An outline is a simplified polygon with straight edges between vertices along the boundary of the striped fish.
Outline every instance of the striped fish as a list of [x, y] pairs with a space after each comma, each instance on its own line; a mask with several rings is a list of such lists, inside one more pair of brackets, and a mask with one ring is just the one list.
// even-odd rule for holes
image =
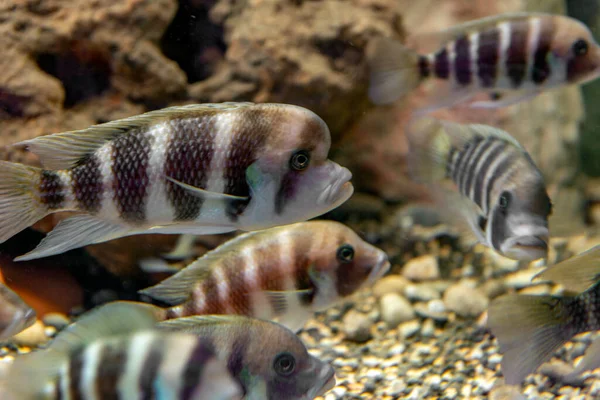
[[[589, 250], [548, 268], [535, 278], [562, 285], [569, 292], [563, 296], [511, 294], [497, 298], [490, 305], [488, 312], [488, 325], [497, 339], [503, 356], [502, 369], [507, 384], [519, 385], [527, 376], [552, 357], [555, 352], [574, 336], [581, 333], [600, 330], [600, 246], [595, 246]], [[587, 370], [592, 370], [600, 367], [600, 339], [597, 338], [589, 348], [575, 370], [569, 376], [574, 377]]]
[[436, 52], [422, 56], [391, 39], [376, 39], [368, 49], [371, 78], [369, 94], [375, 104], [387, 104], [395, 102], [426, 81], [436, 82], [432, 98], [423, 111], [429, 111], [467, 101], [476, 94], [483, 92], [491, 95], [490, 101], [477, 101], [469, 104], [474, 107], [502, 107], [530, 98], [547, 89], [573, 83], [583, 83], [597, 78], [600, 73], [600, 47], [595, 41], [589, 29], [582, 23], [569, 17], [539, 13], [519, 13], [494, 16], [462, 24], [437, 34], [423, 35], [429, 40], [440, 44]]
[[162, 318], [169, 319], [195, 315], [214, 314], [238, 314], [276, 321], [295, 331], [299, 330], [314, 313], [325, 309], [356, 292], [360, 288], [372, 283], [386, 272], [390, 265], [385, 253], [364, 241], [348, 227], [334, 221], [312, 221], [243, 234], [229, 241], [203, 256], [179, 272], [155, 286], [140, 292], [172, 306], [161, 310]]
[[335, 386], [335, 371], [330, 365], [309, 354], [304, 344], [293, 332], [276, 323], [239, 316], [196, 316], [160, 322], [159, 328], [168, 331], [191, 333], [216, 344], [217, 353], [220, 358], [226, 361], [230, 373], [240, 384], [243, 390], [245, 400], [310, 400], [322, 395]]
[[[544, 257], [547, 252], [549, 235], [548, 218], [551, 212], [551, 203], [546, 191], [542, 175], [529, 155], [514, 138], [504, 131], [483, 125], [464, 125], [426, 118], [416, 121], [409, 131], [408, 137], [412, 151], [408, 161], [409, 169], [415, 178], [430, 185], [443, 213], [456, 221], [458, 216], [464, 220], [478, 241], [494, 249], [504, 256], [519, 260], [531, 260]], [[451, 189], [444, 188], [443, 182], [452, 182]]]
[[4, 284], [0, 283], [0, 340], [8, 339], [32, 325], [36, 320], [36, 312], [28, 305], [14, 292]]
[[337, 207], [352, 195], [351, 172], [327, 159], [330, 143], [330, 133], [325, 123], [313, 113], [301, 107], [278, 104], [224, 103], [172, 107], [92, 127], [84, 130], [39, 137], [22, 143], [41, 158], [45, 170], [7, 162], [0, 163], [0, 243], [48, 214], [68, 210], [84, 213], [64, 220], [31, 252], [16, 260], [28, 260], [60, 253], [71, 249], [120, 237], [145, 233], [175, 234], [180, 233], [204, 234], [243, 230], [255, 230], [309, 219]]
[[16, 359], [4, 381], [0, 382], [0, 391], [6, 400], [103, 400], [107, 399], [206, 400], [226, 400], [241, 399], [242, 389], [222, 359], [218, 357], [218, 345], [209, 338], [186, 333], [160, 331], [155, 328], [156, 320], [151, 312], [144, 309], [122, 309], [110, 307], [89, 313], [60, 333], [47, 350], [40, 350]]

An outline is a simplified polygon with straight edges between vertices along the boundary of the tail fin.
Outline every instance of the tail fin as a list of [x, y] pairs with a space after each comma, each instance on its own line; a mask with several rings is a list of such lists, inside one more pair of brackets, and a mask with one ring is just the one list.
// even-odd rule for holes
[[367, 55], [370, 71], [369, 97], [376, 105], [389, 104], [393, 103], [406, 95], [418, 86], [423, 79], [419, 69], [419, 55], [414, 51], [405, 47], [397, 41], [387, 38], [378, 38], [371, 44], [367, 50]]
[[499, 298], [492, 302], [488, 310], [488, 325], [499, 342], [501, 354], [503, 352], [502, 368], [506, 383], [510, 385], [519, 384], [524, 380], [526, 376], [533, 372], [542, 364], [551, 358], [554, 352], [564, 344], [574, 333], [569, 324], [569, 313], [563, 299], [551, 296], [516, 295], [510, 294]]
[[452, 144], [449, 136], [446, 132], [442, 123], [436, 119], [430, 118], [419, 118], [411, 122], [407, 129], [406, 135], [409, 143], [410, 149], [407, 159], [407, 164], [410, 176], [415, 180], [424, 183], [433, 183], [441, 180], [445, 178], [447, 169], [448, 159]]
[[48, 213], [47, 209], [38, 202], [34, 184], [39, 181], [41, 169], [15, 163], [0, 161], [0, 222], [0, 243], [4, 242], [22, 230], [33, 224], [43, 217]]

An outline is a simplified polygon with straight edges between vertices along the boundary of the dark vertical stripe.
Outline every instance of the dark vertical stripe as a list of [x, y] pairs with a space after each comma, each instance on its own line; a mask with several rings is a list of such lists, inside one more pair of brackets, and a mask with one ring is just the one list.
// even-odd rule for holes
[[[170, 122], [173, 128], [166, 152], [165, 163], [165, 175], [175, 180], [200, 188], [206, 188], [207, 181], [210, 175], [210, 165], [215, 152], [216, 131], [214, 127], [216, 119], [216, 115], [209, 115], [202, 118], [194, 118]], [[167, 196], [171, 205], [174, 209], [175, 221], [195, 220], [199, 215], [203, 202], [202, 198], [191, 193], [171, 181], [166, 181]]]
[[551, 46], [553, 38], [553, 26], [551, 17], [549, 18], [540, 18], [540, 30], [538, 38], [537, 46], [535, 50], [531, 75], [531, 78], [535, 84], [539, 85], [545, 82], [551, 74], [551, 67], [548, 58], [550, 54]]
[[446, 177], [451, 179], [454, 168], [456, 162], [455, 158], [457, 158], [459, 154], [457, 150], [453, 147], [451, 147], [448, 154], [448, 161], [446, 165]]
[[487, 206], [489, 211], [491, 207], [492, 202], [490, 198], [493, 189], [496, 182], [504, 175], [506, 171], [515, 161], [516, 157], [515, 153], [512, 150], [496, 167], [493, 171], [488, 171], [488, 174], [491, 174], [491, 177], [488, 183], [486, 190]]
[[466, 189], [466, 182], [469, 176], [470, 176], [474, 173], [472, 161], [475, 154], [479, 148], [479, 145], [482, 140], [482, 137], [477, 136], [471, 140], [469, 151], [465, 154], [464, 161], [460, 167], [458, 185], [460, 192], [464, 195], [468, 196], [468, 193]]
[[478, 75], [482, 87], [488, 88], [493, 87], [496, 81], [497, 70], [497, 66], [499, 58], [500, 38], [500, 30], [496, 27], [479, 33], [478, 51], [477, 58]]
[[[251, 301], [252, 299], [251, 292], [258, 289], [251, 287], [249, 282], [246, 283], [244, 271], [249, 266], [245, 263], [244, 254], [240, 252], [237, 256], [229, 259], [223, 263], [224, 267], [224, 273], [227, 277], [229, 284], [229, 302], [237, 314], [243, 315], [252, 316], [252, 310]], [[260, 265], [255, 265], [261, 272]]]
[[202, 282], [201, 289], [204, 295], [204, 301], [205, 307], [201, 310], [198, 309], [197, 313], [208, 314], [221, 314], [224, 312], [224, 308], [221, 302], [220, 298], [218, 294], [217, 283], [213, 273], [211, 271]]
[[205, 338], [199, 337], [195, 347], [192, 351], [190, 356], [184, 368], [182, 375], [182, 386], [179, 399], [184, 400], [189, 400], [193, 399], [194, 392], [197, 390], [202, 380], [203, 370], [207, 362], [215, 358], [214, 346]]
[[529, 24], [527, 19], [522, 20], [517, 20], [510, 23], [510, 43], [507, 51], [508, 53], [506, 59], [506, 68], [507, 74], [511, 81], [513, 87], [517, 88], [522, 84], [527, 72], [527, 60], [528, 38]]
[[[247, 108], [242, 111], [241, 116], [232, 127], [232, 131], [233, 139], [230, 145], [230, 149], [226, 163], [224, 174], [225, 184], [225, 193], [237, 196], [249, 197], [250, 193], [250, 189], [247, 183], [246, 174], [247, 168], [256, 161], [268, 138], [269, 134], [278, 123], [278, 114], [268, 116], [264, 109], [258, 108]], [[246, 202], [235, 202], [226, 206], [226, 213], [231, 220], [235, 221], [244, 210], [248, 203]]]
[[252, 328], [249, 327], [247, 335], [236, 335], [236, 337], [232, 344], [231, 351], [227, 360], [227, 368], [231, 375], [239, 382], [242, 387], [244, 398], [248, 390], [249, 380], [255, 379], [255, 377], [242, 375], [244, 369], [246, 364], [245, 360], [245, 356], [249, 345], [249, 341]]
[[81, 375], [84, 363], [83, 356], [84, 358], [83, 351], [79, 351], [72, 356], [69, 362], [68, 374], [69, 382], [69, 394], [71, 400], [83, 400], [83, 395], [80, 389], [81, 379]]
[[475, 182], [474, 195], [474, 199], [475, 203], [479, 205], [483, 210], [487, 212], [488, 208], [482, 203], [483, 195], [484, 190], [483, 185], [489, 169], [491, 165], [494, 161], [504, 150], [506, 146], [503, 142], [492, 140], [494, 146], [493, 150], [487, 155], [484, 162], [476, 173], [477, 174]]
[[[476, 176], [478, 171], [477, 166], [481, 160], [486, 151], [491, 147], [494, 142], [493, 140], [487, 139], [479, 143], [477, 152], [474, 156], [472, 166], [465, 185], [465, 190], [468, 195], [472, 191]], [[481, 204], [480, 204], [475, 201], [477, 189], [476, 187], [474, 190], [474, 195], [472, 199], [479, 207], [483, 209]]]
[[119, 380], [125, 372], [127, 359], [126, 346], [122, 346], [125, 342], [121, 341], [104, 345], [101, 350], [99, 360], [97, 364], [96, 392], [99, 399], [108, 400], [119, 400], [118, 386]]
[[457, 38], [454, 44], [455, 53], [454, 64], [454, 71], [457, 82], [462, 85], [469, 85], [472, 81], [470, 40], [467, 35]]
[[503, 242], [507, 235], [506, 228], [506, 216], [500, 208], [496, 208], [493, 212], [491, 219], [490, 234], [492, 247], [498, 251], [501, 251], [501, 246]]
[[86, 159], [84, 163], [72, 169], [72, 180], [73, 190], [79, 209], [92, 213], [100, 211], [103, 192], [103, 186], [100, 161], [93, 155]]
[[449, 79], [449, 70], [450, 70], [447, 50], [444, 46], [444, 48], [437, 52], [435, 56], [434, 67], [434, 71], [436, 76], [441, 79]]
[[426, 56], [419, 56], [419, 60], [418, 64], [419, 66], [420, 76], [423, 78], [428, 78], [431, 72], [430, 69], [429, 60]]
[[[301, 305], [307, 306], [311, 304], [316, 294], [317, 287], [312, 282], [309, 275], [309, 270], [312, 264], [308, 253], [311, 246], [311, 242], [316, 239], [311, 234], [307, 235], [310, 239], [308, 240], [300, 238], [294, 242], [294, 255], [293, 259], [294, 263], [294, 281], [297, 289], [301, 291], [298, 296], [298, 299]], [[306, 290], [311, 290], [308, 292], [304, 291]]]
[[149, 185], [148, 166], [152, 144], [149, 138], [144, 132], [136, 131], [119, 136], [112, 142], [112, 151], [113, 163], [112, 168], [114, 179], [113, 187], [115, 194], [115, 202], [121, 218], [129, 222], [143, 222], [145, 219], [145, 205], [148, 194]]
[[[280, 292], [284, 290], [284, 281], [285, 277], [283, 273], [283, 269], [280, 263], [281, 246], [276, 242], [271, 245], [272, 246], [259, 248], [255, 253], [258, 265], [262, 266], [259, 276], [260, 280], [260, 287], [263, 291]], [[283, 301], [279, 301], [273, 297], [268, 297], [272, 311], [279, 310], [283, 312], [287, 309], [287, 305]]]
[[54, 210], [59, 209], [63, 206], [65, 198], [63, 191], [63, 187], [59, 176], [55, 171], [43, 170], [41, 173], [41, 177], [39, 189], [40, 193], [40, 201], [50, 210]]
[[138, 382], [139, 390], [141, 394], [139, 400], [152, 400], [157, 398], [156, 386], [157, 376], [162, 362], [165, 349], [164, 348], [165, 342], [160, 338], [155, 338], [150, 344], [148, 351], [148, 353], [143, 362], [140, 376]]
[[298, 176], [298, 172], [294, 171], [288, 171], [283, 177], [281, 181], [278, 189], [275, 195], [275, 213], [278, 215], [282, 215], [289, 200], [293, 198], [296, 191], [296, 184]]

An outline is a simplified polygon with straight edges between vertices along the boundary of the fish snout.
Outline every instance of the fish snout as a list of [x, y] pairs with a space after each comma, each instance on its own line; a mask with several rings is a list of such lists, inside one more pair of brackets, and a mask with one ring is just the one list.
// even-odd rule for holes
[[372, 284], [386, 273], [387, 273], [391, 266], [387, 255], [385, 252], [381, 252], [376, 263], [372, 269], [368, 279], [369, 284]]
[[335, 387], [336, 381], [335, 375], [335, 371], [331, 365], [325, 363], [318, 372], [318, 381], [323, 383], [322, 384], [315, 394], [315, 397], [321, 396], [330, 390]]
[[538, 236], [524, 236], [516, 238], [506, 253], [513, 258], [526, 261], [529, 261], [541, 258], [546, 257], [548, 250], [548, 241], [549, 239], [547, 235], [542, 235]]

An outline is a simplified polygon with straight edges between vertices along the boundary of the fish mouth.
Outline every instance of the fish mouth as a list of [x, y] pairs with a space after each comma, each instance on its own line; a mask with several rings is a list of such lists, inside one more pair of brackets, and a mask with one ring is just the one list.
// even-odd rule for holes
[[0, 339], [4, 340], [9, 338], [19, 333], [24, 330], [33, 325], [37, 318], [37, 315], [34, 309], [29, 308], [25, 311], [21, 310], [15, 313], [11, 322], [7, 327], [0, 332]]
[[506, 252], [508, 255], [520, 260], [529, 261], [545, 257], [548, 251], [548, 236], [525, 236], [516, 238], [514, 240]]
[[327, 364], [322, 370], [319, 375], [320, 379], [322, 377], [323, 384], [316, 390], [313, 397], [310, 398], [321, 396], [330, 390], [334, 388], [336, 383], [335, 372], [331, 366]]
[[338, 172], [335, 173], [335, 178], [323, 191], [320, 195], [318, 201], [321, 204], [330, 206], [334, 208], [342, 204], [353, 194], [354, 188], [351, 182], [352, 174], [348, 169], [337, 165]]
[[383, 253], [380, 257], [379, 261], [377, 263], [369, 275], [368, 280], [369, 285], [372, 284], [380, 278], [386, 273], [387, 273], [391, 266], [390, 262], [389, 262], [387, 254]]

